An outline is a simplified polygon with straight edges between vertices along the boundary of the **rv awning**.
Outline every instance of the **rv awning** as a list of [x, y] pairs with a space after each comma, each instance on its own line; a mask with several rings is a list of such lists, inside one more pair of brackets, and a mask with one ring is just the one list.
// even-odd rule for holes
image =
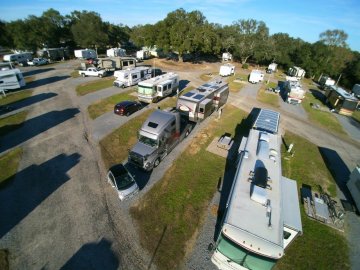
[[285, 177], [282, 177], [281, 185], [282, 187], [282, 206], [283, 210], [284, 226], [285, 226], [298, 231], [302, 234], [302, 226], [300, 210], [299, 204], [299, 200], [296, 181], [289, 179]]

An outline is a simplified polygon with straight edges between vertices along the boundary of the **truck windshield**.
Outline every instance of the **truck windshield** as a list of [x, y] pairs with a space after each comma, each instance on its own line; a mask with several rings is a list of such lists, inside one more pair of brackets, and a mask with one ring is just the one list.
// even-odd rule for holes
[[276, 261], [250, 252], [247, 250], [241, 247], [226, 237], [221, 233], [218, 243], [217, 248], [218, 251], [228, 258], [233, 262], [252, 270], [268, 270], [272, 269]]
[[139, 140], [140, 142], [152, 147], [156, 147], [158, 145], [158, 141], [147, 137], [145, 136], [139, 135]]
[[138, 85], [138, 93], [140, 94], [147, 95], [151, 96], [155, 94], [155, 92], [152, 87], [148, 87], [140, 85]]

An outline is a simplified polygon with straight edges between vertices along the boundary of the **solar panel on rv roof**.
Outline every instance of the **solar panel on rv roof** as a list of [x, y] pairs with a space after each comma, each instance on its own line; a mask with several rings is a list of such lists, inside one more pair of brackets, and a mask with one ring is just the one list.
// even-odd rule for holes
[[280, 114], [277, 112], [269, 110], [263, 109], [262, 109], [259, 114], [257, 118], [253, 127], [253, 128], [265, 131], [276, 134], [278, 130], [279, 118]]
[[189, 97], [190, 97], [194, 95], [196, 93], [190, 92], [187, 93], [182, 96]]
[[194, 97], [192, 98], [199, 100], [203, 98], [205, 96], [203, 95], [199, 94]]

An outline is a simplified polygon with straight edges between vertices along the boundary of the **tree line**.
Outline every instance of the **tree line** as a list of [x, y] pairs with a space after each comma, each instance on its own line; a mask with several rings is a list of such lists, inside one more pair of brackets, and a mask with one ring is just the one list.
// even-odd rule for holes
[[122, 24], [116, 25], [108, 22], [104, 22], [98, 13], [91, 11], [74, 11], [64, 16], [54, 9], [49, 9], [40, 16], [29, 15], [26, 19], [8, 22], [0, 21], [0, 46], [7, 48], [12, 48], [35, 51], [40, 48], [48, 47], [91, 48], [98, 48], [135, 46], [139, 48], [145, 46], [161, 48], [165, 52], [176, 52], [181, 62], [185, 54], [206, 55], [218, 55], [223, 52], [229, 52], [233, 54], [234, 58], [242, 63], [268, 64], [274, 61], [285, 69], [295, 65], [300, 66], [305, 69], [308, 77], [316, 78], [324, 73], [335, 79], [341, 78], [340, 83], [344, 86], [350, 88], [356, 83], [360, 83], [360, 53], [351, 50], [346, 42], [348, 36], [344, 31], [339, 29], [327, 30], [319, 34], [319, 41], [312, 43], [306, 42], [301, 39], [291, 37], [285, 33], [269, 34], [269, 29], [264, 22], [253, 19], [240, 19], [229, 25], [222, 25], [208, 22], [205, 16], [198, 10], [187, 12], [183, 9], [178, 9], [167, 14], [166, 18], [154, 24], [137, 25], [131, 28]]

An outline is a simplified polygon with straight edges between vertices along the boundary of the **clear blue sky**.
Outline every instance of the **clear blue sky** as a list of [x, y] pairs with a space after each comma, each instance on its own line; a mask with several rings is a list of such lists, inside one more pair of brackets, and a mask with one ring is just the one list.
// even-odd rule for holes
[[83, 10], [94, 11], [100, 14], [103, 20], [116, 24], [122, 23], [131, 27], [138, 24], [154, 23], [165, 18], [168, 13], [182, 7], [187, 11], [198, 10], [202, 12], [209, 22], [218, 23], [224, 25], [228, 25], [239, 19], [254, 19], [264, 21], [272, 34], [281, 32], [286, 33], [295, 38], [300, 38], [309, 42], [316, 42], [319, 38], [319, 34], [329, 29], [342, 29], [349, 35], [347, 42], [352, 50], [360, 51], [360, 22], [359, 18], [360, 8], [360, 0], [297, 0], [293, 1], [277, 0], [182, 0], [149, 0], [145, 1], [117, 0], [34, 0], [2, 0], [0, 20], [9, 21], [23, 19], [30, 15], [40, 16], [42, 12], [50, 8], [57, 10], [64, 16], [75, 10]]

